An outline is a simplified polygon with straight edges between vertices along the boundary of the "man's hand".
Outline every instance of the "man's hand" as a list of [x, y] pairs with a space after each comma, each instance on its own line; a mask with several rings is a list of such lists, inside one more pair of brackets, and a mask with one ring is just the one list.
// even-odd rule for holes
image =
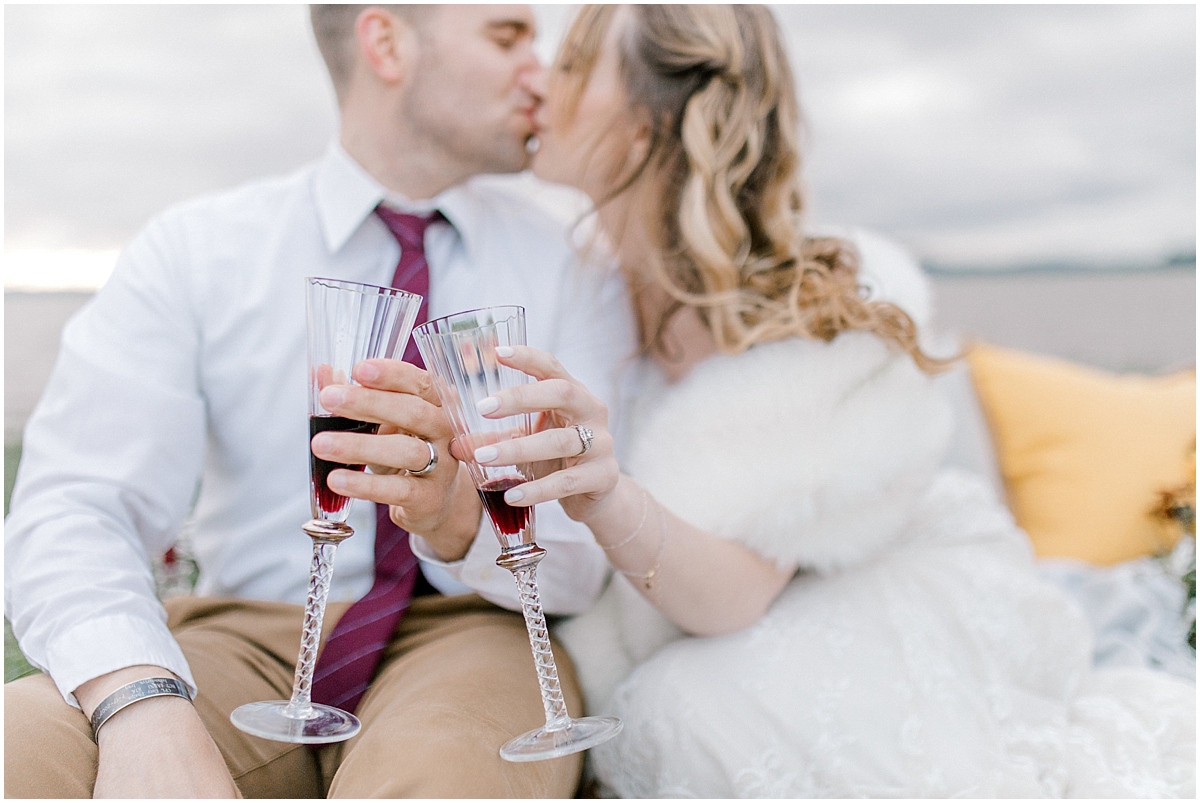
[[[157, 697], [138, 701], [115, 713], [99, 732], [99, 767], [93, 796], [97, 798], [241, 798], [240, 794], [220, 753], [192, 704], [178, 697]], [[94, 709], [109, 694], [132, 681], [152, 677], [175, 677], [172, 673], [160, 667], [142, 665], [124, 668], [88, 681], [74, 691], [85, 715], [89, 717]]]
[[[370, 359], [355, 366], [354, 377], [361, 385], [330, 385], [321, 390], [321, 405], [332, 414], [380, 424], [376, 435], [328, 432], [313, 437], [310, 448], [318, 457], [340, 463], [370, 465], [370, 473], [336, 470], [329, 474], [329, 487], [336, 493], [389, 505], [394, 523], [424, 538], [439, 559], [449, 562], [462, 559], [479, 529], [482, 506], [467, 470], [449, 452], [453, 433], [427, 372], [398, 360]], [[421, 470], [429, 462], [429, 443], [438, 453], [438, 465], [428, 474], [414, 477], [407, 472]]]

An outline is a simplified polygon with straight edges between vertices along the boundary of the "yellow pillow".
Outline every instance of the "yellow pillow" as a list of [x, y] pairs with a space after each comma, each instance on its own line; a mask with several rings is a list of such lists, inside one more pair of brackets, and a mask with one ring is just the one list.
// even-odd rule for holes
[[1159, 493], [1191, 480], [1189, 463], [1196, 432], [1196, 379], [1194, 370], [1167, 376], [1117, 375], [1059, 359], [979, 344], [967, 356], [979, 399], [992, 434], [1011, 509], [1019, 525], [1029, 534], [1039, 557], [1072, 557], [1107, 566], [1169, 548], [1179, 533], [1151, 513], [1160, 501]]

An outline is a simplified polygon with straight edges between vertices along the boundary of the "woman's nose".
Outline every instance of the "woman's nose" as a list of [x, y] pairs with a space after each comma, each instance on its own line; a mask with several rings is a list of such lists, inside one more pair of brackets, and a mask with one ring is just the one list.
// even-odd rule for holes
[[538, 64], [536, 69], [526, 71], [523, 77], [523, 82], [526, 89], [540, 101], [544, 100], [547, 92], [548, 74], [548, 70], [544, 67]]

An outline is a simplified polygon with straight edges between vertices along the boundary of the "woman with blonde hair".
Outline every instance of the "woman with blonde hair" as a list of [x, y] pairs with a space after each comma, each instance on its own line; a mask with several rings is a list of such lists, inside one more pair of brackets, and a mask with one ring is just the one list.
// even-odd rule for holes
[[1070, 601], [1036, 576], [1027, 540], [979, 478], [939, 468], [951, 428], [950, 413], [929, 376], [945, 364], [923, 349], [916, 328], [929, 317], [927, 290], [918, 268], [897, 247], [870, 235], [815, 236], [805, 229], [793, 81], [776, 26], [766, 8], [740, 5], [586, 6], [572, 25], [551, 75], [534, 170], [544, 178], [579, 187], [595, 201], [599, 229], [629, 283], [644, 352], [620, 472], [604, 406], [545, 352], [519, 347], [502, 360], [539, 380], [488, 400], [486, 414], [540, 413], [537, 434], [478, 450], [472, 459], [489, 464], [535, 463], [537, 478], [508, 492], [508, 502], [523, 506], [557, 499], [570, 516], [587, 524], [617, 572], [598, 608], [562, 626], [593, 710], [621, 716], [626, 732], [592, 751], [594, 770], [608, 791], [629, 797], [902, 797], [1191, 796], [1194, 792], [1194, 688], [1153, 672], [1092, 672], [1088, 625]]

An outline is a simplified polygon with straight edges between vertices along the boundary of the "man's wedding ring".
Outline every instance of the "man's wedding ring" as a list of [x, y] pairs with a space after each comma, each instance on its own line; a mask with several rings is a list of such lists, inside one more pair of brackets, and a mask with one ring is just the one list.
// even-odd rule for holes
[[582, 445], [581, 451], [575, 456], [581, 456], [589, 451], [592, 445], [594, 434], [591, 429], [578, 425], [572, 425], [579, 437]]
[[408, 472], [410, 476], [424, 476], [432, 472], [436, 467], [438, 463], [438, 453], [436, 448], [432, 442], [422, 440], [429, 449], [429, 458], [427, 464], [422, 468], [418, 470], [411, 470]]

